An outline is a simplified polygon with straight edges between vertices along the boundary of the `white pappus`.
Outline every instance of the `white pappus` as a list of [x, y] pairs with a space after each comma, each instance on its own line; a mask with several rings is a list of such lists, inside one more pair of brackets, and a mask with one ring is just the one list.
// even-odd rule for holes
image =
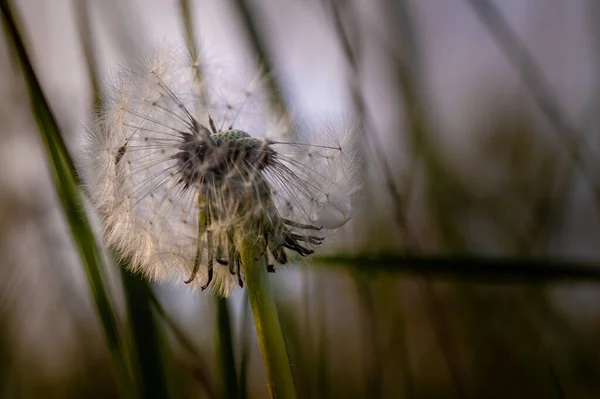
[[190, 59], [173, 51], [164, 51], [143, 58], [132, 68], [123, 68], [107, 88], [103, 106], [89, 125], [84, 164], [84, 181], [91, 200], [102, 220], [106, 242], [128, 261], [133, 269], [155, 280], [182, 280], [196, 287], [207, 288], [227, 296], [236, 285], [243, 286], [240, 255], [233, 236], [243, 229], [260, 237], [269, 271], [274, 271], [274, 263], [285, 264], [290, 250], [302, 256], [310, 255], [323, 242], [327, 231], [333, 231], [350, 219], [350, 199], [358, 186], [355, 182], [357, 165], [352, 146], [357, 134], [355, 126], [330, 125], [310, 134], [312, 140], [304, 140], [308, 129], [273, 123], [260, 87], [260, 79], [254, 79], [241, 90], [234, 88], [220, 71], [204, 67], [201, 72]]

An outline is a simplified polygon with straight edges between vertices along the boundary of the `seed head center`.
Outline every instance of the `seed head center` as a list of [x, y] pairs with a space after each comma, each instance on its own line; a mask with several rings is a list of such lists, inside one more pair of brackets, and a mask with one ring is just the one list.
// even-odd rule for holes
[[180, 177], [180, 181], [186, 188], [193, 185], [201, 185], [210, 184], [219, 185], [236, 179], [240, 184], [253, 173], [260, 172], [273, 164], [276, 152], [270, 148], [267, 141], [254, 138], [246, 132], [239, 130], [229, 130], [215, 133], [207, 137], [188, 133], [184, 134], [176, 156], [178, 169]]

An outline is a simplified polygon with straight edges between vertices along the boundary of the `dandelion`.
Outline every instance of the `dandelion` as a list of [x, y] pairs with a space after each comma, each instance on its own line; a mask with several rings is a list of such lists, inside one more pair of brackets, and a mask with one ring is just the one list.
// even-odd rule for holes
[[303, 128], [272, 123], [261, 95], [260, 79], [255, 79], [243, 90], [234, 90], [235, 85], [226, 79], [222, 69], [203, 68], [201, 75], [195, 63], [172, 52], [163, 52], [141, 60], [136, 67], [122, 70], [107, 89], [103, 108], [89, 127], [85, 182], [92, 201], [102, 219], [107, 243], [130, 262], [131, 267], [156, 280], [180, 279], [203, 290], [209, 288], [226, 296], [236, 285], [243, 286], [239, 236], [260, 248], [259, 257], [266, 257], [269, 272], [275, 271], [275, 264], [286, 264], [290, 252], [303, 256], [311, 255], [329, 233], [342, 226], [350, 217], [349, 201], [356, 188], [353, 179], [356, 163], [351, 150], [355, 129], [326, 127], [315, 144], [289, 138], [303, 136]]

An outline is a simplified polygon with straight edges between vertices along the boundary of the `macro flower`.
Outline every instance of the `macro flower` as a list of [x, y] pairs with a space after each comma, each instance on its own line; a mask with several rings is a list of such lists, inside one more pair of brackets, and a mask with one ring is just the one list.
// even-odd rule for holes
[[311, 255], [331, 232], [350, 220], [350, 200], [357, 188], [355, 181], [356, 159], [352, 149], [356, 128], [330, 125], [316, 131], [284, 122], [274, 123], [260, 86], [261, 74], [243, 84], [237, 84], [221, 68], [199, 67], [188, 58], [171, 51], [163, 51], [143, 58], [131, 68], [123, 68], [106, 88], [103, 106], [89, 126], [85, 166], [85, 184], [91, 200], [102, 220], [106, 242], [128, 261], [132, 268], [155, 280], [182, 280], [191, 285], [226, 295], [237, 285], [243, 286], [244, 281], [237, 238], [241, 235], [260, 246], [262, 256], [267, 257], [269, 271], [275, 271], [275, 264], [286, 264], [290, 252], [303, 256]]

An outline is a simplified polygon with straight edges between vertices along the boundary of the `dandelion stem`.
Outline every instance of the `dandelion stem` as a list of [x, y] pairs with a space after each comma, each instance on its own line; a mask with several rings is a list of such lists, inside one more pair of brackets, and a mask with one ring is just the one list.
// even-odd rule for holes
[[248, 235], [242, 233], [238, 237], [238, 246], [240, 250], [242, 265], [246, 280], [247, 291], [254, 318], [257, 334], [264, 362], [271, 398], [296, 398], [293, 378], [274, 299], [267, 279], [266, 260], [259, 245], [256, 244], [256, 240], [248, 239]]

